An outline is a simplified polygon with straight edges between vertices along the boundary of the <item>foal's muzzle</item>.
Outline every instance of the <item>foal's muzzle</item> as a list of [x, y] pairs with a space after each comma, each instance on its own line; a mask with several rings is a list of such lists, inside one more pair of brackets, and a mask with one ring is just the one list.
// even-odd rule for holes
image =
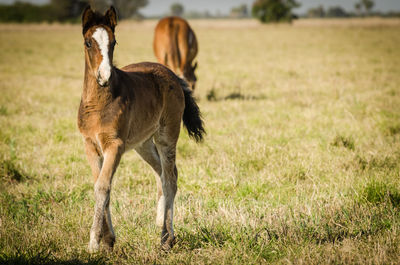
[[108, 76], [108, 78], [107, 79], [103, 78], [99, 71], [97, 74], [96, 80], [99, 85], [99, 86], [104, 87], [108, 86], [109, 84], [109, 80], [111, 76], [112, 75]]

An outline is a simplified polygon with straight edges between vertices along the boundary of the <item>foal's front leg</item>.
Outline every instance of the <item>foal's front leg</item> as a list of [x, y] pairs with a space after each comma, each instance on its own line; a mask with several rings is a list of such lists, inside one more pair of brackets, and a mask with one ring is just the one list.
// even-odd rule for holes
[[119, 163], [123, 150], [121, 141], [113, 141], [112, 143], [108, 143], [107, 146], [103, 153], [103, 162], [101, 170], [94, 186], [95, 194], [95, 209], [92, 227], [90, 233], [89, 251], [94, 252], [98, 250], [101, 237], [105, 234], [104, 240], [108, 246], [112, 248], [115, 240], [115, 238], [112, 226], [109, 208], [111, 185], [113, 175]]
[[[88, 137], [85, 141], [85, 149], [87, 157], [89, 163], [91, 168], [95, 184], [98, 179], [103, 162], [103, 158], [98, 146]], [[102, 237], [105, 243], [109, 249], [112, 249], [115, 241], [115, 235], [112, 226], [111, 217], [109, 207], [109, 200], [105, 208], [104, 212], [102, 232]]]

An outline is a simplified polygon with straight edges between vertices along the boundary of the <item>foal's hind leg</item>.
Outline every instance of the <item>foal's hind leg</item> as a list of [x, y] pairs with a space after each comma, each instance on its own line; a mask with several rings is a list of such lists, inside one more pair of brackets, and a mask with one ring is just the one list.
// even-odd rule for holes
[[162, 170], [160, 158], [159, 154], [153, 141], [153, 136], [151, 138], [142, 144], [142, 145], [135, 149], [140, 156], [150, 165], [157, 174], [156, 178], [157, 188], [157, 215], [156, 222], [158, 226], [162, 227], [163, 223], [164, 215], [164, 204], [165, 204], [163, 195], [161, 178]]
[[159, 202], [159, 211], [164, 214], [158, 216], [163, 218], [162, 223], [161, 246], [167, 250], [171, 248], [175, 241], [173, 226], [173, 210], [174, 200], [177, 190], [177, 182], [178, 172], [175, 163], [177, 139], [179, 135], [180, 124], [178, 122], [177, 126], [172, 126], [170, 131], [166, 130], [160, 130], [162, 131], [155, 136], [155, 143], [160, 156], [162, 168], [161, 180], [163, 195]]

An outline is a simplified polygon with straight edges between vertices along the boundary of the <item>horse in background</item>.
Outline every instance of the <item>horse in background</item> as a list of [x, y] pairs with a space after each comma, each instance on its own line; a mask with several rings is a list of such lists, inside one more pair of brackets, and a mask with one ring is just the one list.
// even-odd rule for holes
[[193, 66], [192, 63], [198, 52], [198, 45], [195, 33], [194, 32], [189, 25], [187, 21], [179, 17], [172, 16], [161, 19], [156, 26], [153, 45], [154, 52], [158, 62], [169, 67], [171, 69], [178, 75], [186, 80], [189, 84], [191, 89], [194, 91], [197, 79], [194, 72], [197, 66], [197, 61]]
[[116, 42], [114, 31], [117, 24], [117, 16], [114, 8], [110, 7], [104, 15], [93, 11], [88, 6], [84, 11], [82, 17], [82, 32], [84, 40], [85, 68], [83, 90], [78, 115], [78, 127], [84, 139], [86, 155], [90, 165], [94, 179], [95, 206], [93, 222], [90, 232], [89, 250], [93, 252], [99, 249], [101, 238], [108, 248], [112, 249], [115, 242], [115, 236], [111, 220], [110, 208], [110, 198], [112, 179], [124, 152], [133, 149], [152, 167], [157, 174], [157, 179], [158, 198], [156, 223], [162, 227], [161, 238], [161, 244], [164, 249], [171, 248], [175, 240], [173, 226], [173, 207], [177, 186], [176, 147], [180, 131], [181, 120], [187, 129], [190, 136], [197, 141], [201, 141], [205, 132], [199, 109], [186, 83], [165, 66], [155, 63], [144, 63], [132, 64], [119, 69], [113, 65], [113, 54]]

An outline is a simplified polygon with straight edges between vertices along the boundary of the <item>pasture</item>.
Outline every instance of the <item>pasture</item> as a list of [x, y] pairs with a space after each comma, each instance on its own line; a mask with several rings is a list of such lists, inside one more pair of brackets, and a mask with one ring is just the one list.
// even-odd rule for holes
[[[159, 228], [155, 225], [156, 209], [156, 187], [154, 171], [133, 151], [125, 154], [114, 178], [111, 196], [111, 208], [117, 240], [113, 253], [87, 254], [89, 232], [93, 216], [93, 182], [76, 121], [83, 81], [84, 65], [83, 42], [80, 25], [0, 25], [0, 263], [63, 264], [281, 264], [398, 264], [400, 254], [400, 20], [367, 19], [332, 21], [301, 20], [291, 25], [260, 25], [254, 21], [190, 21], [199, 41], [196, 97], [205, 121], [207, 135], [202, 145], [190, 140], [182, 128], [177, 153], [177, 163], [179, 174], [174, 221], [177, 243], [168, 254], [159, 250]], [[117, 44], [113, 63], [120, 67], [133, 62], [155, 61], [152, 49], [153, 31], [156, 21], [122, 22], [116, 29]]]

